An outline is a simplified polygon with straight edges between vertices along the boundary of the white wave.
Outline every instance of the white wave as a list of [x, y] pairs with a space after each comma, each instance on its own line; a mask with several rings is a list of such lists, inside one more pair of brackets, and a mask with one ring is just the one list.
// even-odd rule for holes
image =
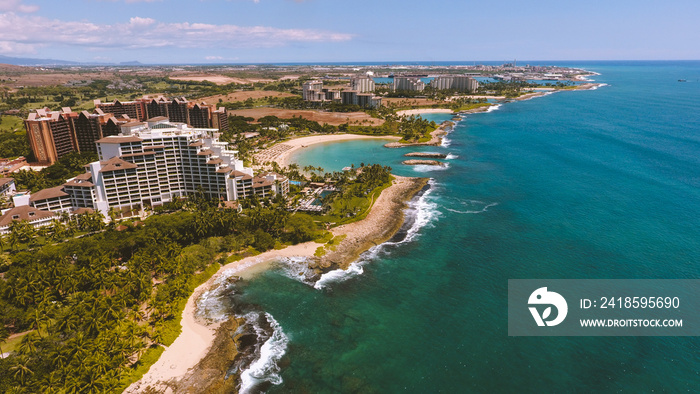
[[459, 157], [460, 156], [456, 155], [450, 153], [448, 154], [447, 154], [446, 158], [447, 160], [451, 160], [455, 159]]
[[495, 111], [499, 109], [503, 105], [501, 104], [497, 104], [495, 105], [489, 106], [485, 112], [487, 113]]
[[605, 83], [600, 83], [602, 84], [595, 85], [592, 87], [588, 89], [585, 90], [596, 90], [601, 87], [608, 86], [609, 86], [609, 85]]
[[445, 207], [444, 207], [446, 211], [457, 213], [467, 214], [468, 213], [472, 214], [477, 213], [482, 213], [486, 212], [490, 208], [499, 204], [497, 202], [487, 203], [482, 201], [476, 200], [468, 200], [464, 201], [460, 201], [461, 205], [468, 209], [463, 210]]
[[491, 207], [498, 205], [498, 203], [489, 203], [491, 204], [484, 205], [482, 209], [478, 210], [465, 210], [465, 211], [453, 209], [445, 207], [445, 210], [456, 213], [465, 214], [476, 214], [485, 212]]
[[227, 296], [232, 290], [233, 285], [229, 283], [229, 279], [234, 276], [247, 269], [260, 263], [261, 259], [252, 259], [247, 262], [221, 272], [215, 279], [210, 289], [204, 292], [197, 300], [196, 314], [203, 319], [215, 322], [221, 322], [228, 318], [231, 307], [230, 303], [226, 302]]
[[[279, 375], [280, 369], [277, 363], [282, 358], [286, 351], [289, 340], [276, 320], [269, 313], [265, 313], [265, 317], [273, 330], [273, 335], [260, 347], [260, 356], [245, 370], [240, 375], [241, 380], [240, 393], [250, 393], [257, 384], [267, 381], [275, 385], [282, 384], [282, 377]], [[248, 322], [252, 323], [259, 338], [264, 334], [262, 329], [257, 324], [258, 313], [253, 312], [244, 316]]]
[[334, 270], [322, 275], [320, 279], [314, 284], [314, 288], [319, 289], [327, 288], [330, 284], [346, 280], [363, 274], [364, 270], [363, 266], [367, 263], [376, 259], [380, 254], [387, 253], [386, 246], [398, 245], [413, 241], [418, 236], [421, 229], [430, 225], [437, 219], [440, 214], [437, 203], [433, 199], [431, 195], [436, 187], [436, 183], [432, 178], [429, 181], [430, 188], [425, 191], [419, 198], [408, 203], [408, 207], [404, 213], [407, 219], [412, 221], [411, 227], [406, 231], [406, 235], [402, 240], [396, 241], [389, 241], [373, 247], [361, 255], [359, 260], [350, 264], [347, 270]]
[[339, 269], [334, 270], [326, 273], [322, 275], [318, 281], [312, 286], [318, 290], [326, 288], [330, 284], [344, 281], [356, 276], [362, 275], [364, 271], [363, 266], [366, 261], [357, 261], [350, 264], [347, 270]]
[[404, 239], [397, 242], [387, 242], [378, 246], [387, 245], [395, 245], [413, 241], [418, 235], [420, 230], [425, 227], [432, 224], [436, 220], [440, 214], [438, 209], [438, 205], [431, 196], [435, 188], [436, 183], [432, 178], [429, 182], [430, 188], [416, 200], [410, 202], [405, 214], [407, 218], [412, 218], [413, 222], [411, 226], [407, 231]]
[[451, 145], [451, 141], [446, 135], [442, 137], [441, 144], [440, 146], [445, 147], [449, 147]]
[[308, 280], [316, 274], [309, 266], [308, 261], [305, 257], [287, 257], [279, 260], [278, 265], [281, 269], [282, 273], [289, 278], [304, 283], [308, 285], [313, 286], [315, 282]]
[[523, 99], [518, 100], [520, 101], [526, 101], [531, 100], [535, 98], [542, 97], [553, 94], [557, 91], [546, 91], [548, 92], [544, 92], [541, 94], [537, 95]]
[[437, 171], [446, 170], [450, 167], [448, 163], [442, 163], [445, 165], [419, 165], [413, 166], [413, 170], [417, 172], [424, 172]]

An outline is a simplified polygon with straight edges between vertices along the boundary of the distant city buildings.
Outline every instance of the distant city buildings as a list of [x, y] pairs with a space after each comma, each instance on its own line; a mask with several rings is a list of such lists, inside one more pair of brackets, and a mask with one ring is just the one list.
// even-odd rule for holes
[[324, 88], [322, 81], [310, 81], [303, 84], [302, 96], [305, 101], [318, 102], [323, 102], [330, 101], [344, 104], [357, 105], [367, 108], [376, 108], [381, 106], [381, 97], [376, 96], [372, 93], [374, 90], [374, 81], [368, 77], [356, 77], [351, 80], [351, 87], [355, 87], [358, 89], [344, 90], [341, 91]]
[[396, 76], [394, 79], [392, 87], [393, 91], [424, 91], [426, 84], [418, 78], [414, 77]]
[[430, 82], [430, 86], [437, 90], [454, 90], [460, 92], [474, 93], [478, 88], [478, 83], [475, 79], [465, 75], [443, 75], [435, 78]]
[[318, 80], [314, 80], [303, 83], [302, 88], [302, 97], [304, 101], [324, 101], [326, 95], [322, 95], [323, 86], [323, 82]]
[[359, 93], [373, 93], [375, 89], [375, 84], [374, 80], [369, 76], [365, 75], [363, 76], [359, 76], [351, 78], [350, 83], [350, 90], [356, 91]]

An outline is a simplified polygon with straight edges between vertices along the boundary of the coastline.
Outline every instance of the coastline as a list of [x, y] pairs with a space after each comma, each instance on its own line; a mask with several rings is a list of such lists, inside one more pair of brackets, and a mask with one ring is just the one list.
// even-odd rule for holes
[[441, 145], [443, 136], [448, 133], [447, 128], [449, 127], [453, 127], [455, 123], [451, 121], [445, 121], [438, 126], [435, 130], [431, 132], [431, 139], [426, 142], [400, 142], [396, 141], [385, 144], [384, 147], [389, 148], [399, 148], [411, 146], [437, 146]]
[[223, 275], [230, 275], [285, 257], [299, 256], [310, 257], [321, 244], [312, 241], [295, 245], [278, 250], [272, 250], [231, 263], [221, 267], [209, 280], [197, 287], [189, 298], [181, 316], [182, 331], [178, 337], [162, 354], [158, 360], [140, 380], [130, 385], [123, 393], [139, 393], [149, 387], [162, 391], [168, 390], [171, 384], [183, 377], [206, 356], [216, 338], [220, 323], [208, 323], [197, 317], [197, 301], [206, 291], [210, 290]]
[[316, 268], [327, 269], [334, 266], [345, 269], [365, 251], [372, 247], [387, 241], [400, 229], [405, 220], [404, 213], [406, 202], [412, 198], [427, 185], [429, 178], [423, 178], [405, 177], [393, 175], [394, 179], [391, 186], [383, 191], [377, 199], [367, 217], [363, 220], [339, 226], [331, 230], [335, 237], [346, 236], [338, 245], [335, 250], [327, 252], [320, 260]]
[[401, 137], [391, 136], [374, 136], [355, 134], [328, 134], [324, 135], [317, 135], [301, 137], [275, 144], [274, 146], [257, 153], [253, 156], [258, 164], [275, 161], [281, 166], [288, 166], [291, 162], [291, 157], [294, 152], [312, 145], [321, 143], [343, 141], [347, 140], [368, 139], [380, 139], [397, 140]]
[[[142, 392], [150, 387], [160, 392], [189, 392], [202, 391], [203, 387], [219, 387], [224, 385], [226, 370], [216, 373], [207, 367], [207, 373], [198, 376], [203, 364], [221, 363], [222, 354], [219, 345], [213, 347], [214, 342], [228, 349], [236, 344], [230, 340], [232, 331], [238, 326], [233, 317], [222, 323], [213, 323], [204, 321], [197, 316], [197, 302], [204, 293], [216, 287], [220, 281], [247, 270], [264, 269], [264, 265], [284, 257], [306, 257], [313, 261], [316, 249], [324, 244], [311, 241], [277, 250], [272, 250], [231, 263], [220, 268], [209, 280], [197, 287], [189, 298], [181, 317], [182, 331], [178, 337], [162, 354], [158, 360], [139, 381], [133, 383], [123, 392], [129, 394]], [[403, 209], [406, 202], [423, 189], [428, 182], [428, 178], [414, 178], [395, 176], [391, 186], [382, 191], [365, 219], [330, 230], [334, 236], [344, 235], [345, 239], [339, 243], [335, 251], [328, 253], [311, 266], [317, 268], [346, 267], [362, 253], [371, 247], [387, 241], [399, 230], [404, 221]]]
[[422, 114], [427, 113], [453, 113], [454, 111], [450, 109], [444, 108], [427, 108], [423, 109], [416, 109], [397, 111], [396, 114], [398, 116], [406, 116]]

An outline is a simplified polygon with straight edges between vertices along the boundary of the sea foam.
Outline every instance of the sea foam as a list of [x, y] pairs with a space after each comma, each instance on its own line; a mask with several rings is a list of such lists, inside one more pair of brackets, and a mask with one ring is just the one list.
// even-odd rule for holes
[[503, 105], [501, 104], [497, 104], [495, 105], [489, 106], [485, 112], [487, 113], [495, 111], [499, 109]]
[[289, 278], [311, 286], [313, 286], [315, 282], [311, 280], [316, 274], [309, 266], [308, 261], [305, 257], [287, 257], [279, 260], [277, 266], [280, 268], [283, 275]]
[[417, 165], [413, 166], [413, 171], [424, 173], [422, 172], [438, 171], [447, 170], [449, 167], [449, 163], [443, 163], [443, 165]]
[[358, 260], [358, 261], [351, 263], [346, 270], [338, 269], [328, 272], [322, 275], [320, 279], [312, 286], [318, 290], [326, 288], [330, 284], [344, 281], [356, 276], [362, 275], [364, 271], [363, 266], [365, 261]]
[[[289, 339], [283, 331], [281, 325], [268, 313], [264, 313], [265, 317], [273, 330], [272, 334], [261, 347], [259, 357], [253, 362], [240, 375], [241, 380], [240, 393], [253, 393], [255, 386], [266, 381], [276, 385], [282, 384], [282, 379], [279, 374], [280, 370], [278, 363], [285, 353]], [[259, 317], [258, 312], [252, 312], [245, 315], [246, 322], [252, 324], [258, 338], [266, 336], [263, 328], [259, 326], [257, 322]]]
[[325, 273], [321, 277], [313, 286], [319, 290], [328, 288], [331, 284], [341, 282], [363, 274], [364, 270], [363, 266], [370, 262], [375, 260], [381, 255], [389, 253], [388, 248], [412, 241], [418, 237], [421, 229], [431, 225], [437, 219], [440, 214], [437, 203], [431, 195], [436, 187], [436, 183], [432, 178], [429, 182], [430, 187], [419, 197], [410, 201], [407, 208], [404, 212], [406, 222], [398, 234], [406, 234], [401, 238], [396, 240], [396, 236], [390, 240], [374, 247], [363, 253], [357, 261], [350, 264], [347, 270], [338, 269]]
[[498, 205], [498, 202], [488, 202], [475, 199], [449, 198], [444, 198], [443, 204], [441, 204], [441, 208], [447, 211], [460, 214], [477, 214], [487, 212], [491, 208]]

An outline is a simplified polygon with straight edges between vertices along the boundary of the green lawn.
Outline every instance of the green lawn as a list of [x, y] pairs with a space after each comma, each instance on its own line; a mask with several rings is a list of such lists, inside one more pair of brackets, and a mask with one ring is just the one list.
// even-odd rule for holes
[[23, 119], [17, 116], [9, 115], [0, 116], [0, 132], [9, 132], [20, 131], [24, 130], [24, 126]]
[[[347, 200], [337, 199], [331, 203], [331, 210], [326, 215], [310, 214], [315, 221], [323, 223], [334, 223], [334, 226], [350, 223], [364, 219], [369, 213], [372, 206], [383, 190], [392, 185], [390, 181], [389, 183], [376, 188], [369, 194], [363, 197], [352, 197]], [[355, 216], [346, 217], [343, 213], [344, 212], [356, 212]]]
[[30, 332], [32, 331], [27, 331], [11, 339], [9, 339], [1, 344], [0, 343], [0, 347], [3, 353], [10, 353], [16, 351], [19, 347], [24, 336]]

